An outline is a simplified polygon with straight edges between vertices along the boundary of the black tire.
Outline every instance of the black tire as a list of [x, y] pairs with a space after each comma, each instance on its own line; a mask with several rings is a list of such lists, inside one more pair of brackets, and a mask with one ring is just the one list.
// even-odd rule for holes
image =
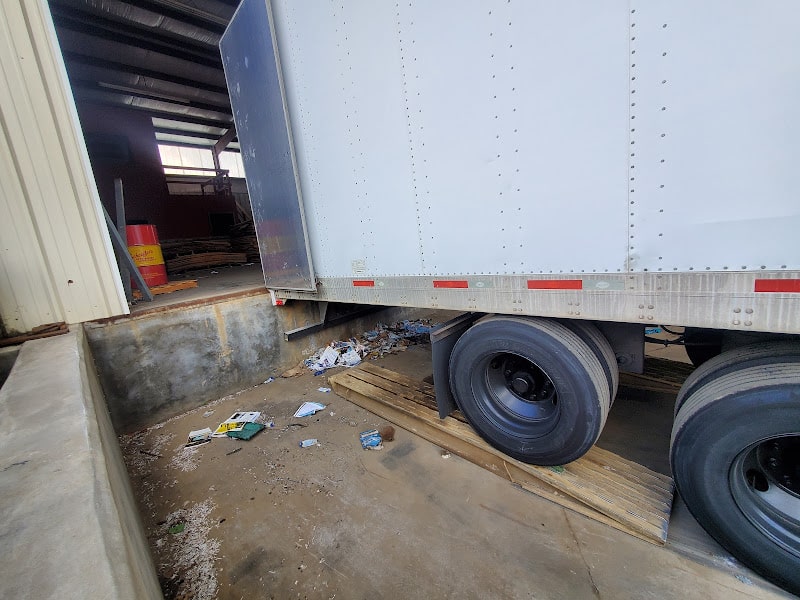
[[684, 347], [689, 359], [694, 366], [698, 367], [709, 360], [720, 354], [722, 350], [722, 332], [718, 330], [695, 328], [686, 327], [684, 333]]
[[677, 396], [674, 412], [676, 414], [690, 395], [713, 378], [745, 368], [763, 365], [774, 364], [779, 356], [781, 362], [800, 362], [800, 341], [772, 341], [746, 345], [723, 353], [707, 361], [690, 374], [682, 386]]
[[607, 339], [601, 331], [592, 323], [588, 321], [572, 320], [566, 320], [557, 321], [578, 335], [594, 352], [601, 364], [608, 380], [611, 406], [612, 407], [618, 391], [619, 381], [619, 370], [616, 355]]
[[601, 363], [592, 348], [576, 334], [555, 321], [521, 317], [490, 316], [477, 321], [456, 343], [450, 358], [450, 385], [458, 405], [472, 426], [488, 443], [518, 460], [538, 465], [561, 465], [579, 458], [595, 443], [605, 423], [610, 405], [609, 383]]
[[676, 418], [672, 433], [671, 462], [677, 488], [691, 512], [708, 533], [746, 565], [795, 594], [800, 592], [800, 363], [784, 363], [777, 360], [773, 364], [745, 368], [712, 378], [687, 397]]

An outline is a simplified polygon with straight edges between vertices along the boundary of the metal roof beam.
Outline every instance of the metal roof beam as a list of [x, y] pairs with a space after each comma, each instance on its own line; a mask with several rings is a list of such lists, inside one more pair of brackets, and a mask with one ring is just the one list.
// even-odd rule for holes
[[201, 90], [221, 94], [228, 95], [228, 91], [226, 87], [217, 86], [173, 74], [118, 62], [86, 55], [79, 53], [70, 51], [66, 51], [62, 53], [66, 62], [71, 62], [134, 74], [184, 86], [191, 87]]
[[79, 17], [66, 15], [67, 11], [60, 7], [54, 7], [53, 18], [57, 28], [67, 29], [102, 39], [167, 56], [211, 68], [222, 69], [222, 64], [220, 56], [211, 52], [203, 51], [189, 51], [175, 40], [152, 34], [144, 35], [133, 28], [118, 23], [112, 24], [108, 21], [85, 15]]
[[146, 90], [140, 90], [133, 87], [125, 86], [108, 86], [102, 85], [96, 82], [71, 78], [70, 81], [74, 88], [86, 90], [95, 91], [122, 96], [128, 96], [172, 104], [185, 108], [194, 108], [218, 113], [232, 117], [230, 106], [200, 102], [190, 99], [177, 98], [173, 96], [163, 95]]
[[[213, 150], [213, 146], [209, 145], [187, 143], [164, 140], [156, 140], [159, 145], [162, 145], [178, 147], [186, 147], [204, 149], [211, 151]], [[239, 153], [241, 150], [234, 148], [230, 148], [225, 151]], [[185, 168], [183, 167], [171, 167], [176, 169]], [[210, 167], [209, 171], [213, 171], [214, 169]]]
[[192, 10], [191, 7], [168, 0], [136, 0], [134, 5], [151, 11], [194, 26], [211, 30], [218, 34], [222, 34], [227, 26], [229, 19], [200, 10]]
[[175, 121], [225, 129], [229, 128], [233, 122], [206, 118], [196, 116], [154, 109], [133, 104], [127, 104], [123, 102], [116, 102], [105, 100], [86, 99], [87, 102], [96, 105], [117, 108], [122, 108], [134, 110], [148, 114], [151, 118], [160, 118]]
[[155, 127], [155, 132], [170, 135], [174, 135], [214, 140], [215, 142], [220, 139], [219, 135], [212, 133], [199, 132], [188, 130], [160, 127]]

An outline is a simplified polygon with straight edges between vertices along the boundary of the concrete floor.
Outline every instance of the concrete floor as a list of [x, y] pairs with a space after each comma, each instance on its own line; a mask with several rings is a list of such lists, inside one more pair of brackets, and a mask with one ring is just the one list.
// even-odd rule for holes
[[155, 296], [152, 302], [140, 300], [131, 306], [131, 313], [137, 315], [177, 304], [188, 302], [197, 302], [231, 294], [253, 292], [266, 292], [263, 272], [259, 263], [254, 264], [216, 267], [217, 268], [191, 271], [170, 276], [170, 282], [179, 282], [189, 279], [197, 280], [198, 287]]
[[[385, 424], [375, 416], [334, 395], [316, 391], [327, 379], [308, 374], [242, 391], [121, 440], [129, 471], [167, 598], [509, 598], [616, 598], [790, 598], [734, 561], [704, 534], [678, 503], [666, 548], [646, 543], [550, 503], [403, 430], [381, 451], [364, 451], [358, 443], [358, 432]], [[672, 398], [622, 389], [600, 444], [661, 471], [666, 471]], [[192, 449], [182, 449], [189, 430], [216, 425], [236, 410], [260, 410], [276, 424], [247, 442], [221, 438]], [[421, 378], [429, 373], [429, 347], [421, 346], [382, 360], [380, 365]], [[322, 401], [328, 408], [311, 418], [291, 418], [301, 401]], [[300, 449], [298, 441], [317, 437], [320, 445]], [[183, 532], [168, 531], [183, 522]]]

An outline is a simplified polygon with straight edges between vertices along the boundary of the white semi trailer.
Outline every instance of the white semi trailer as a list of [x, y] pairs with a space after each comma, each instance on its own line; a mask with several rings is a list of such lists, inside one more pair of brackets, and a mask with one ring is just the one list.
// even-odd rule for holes
[[678, 490], [701, 525], [741, 560], [796, 593], [800, 591], [800, 342], [800, 98], [800, 5], [793, 1], [583, 0], [436, 0], [431, 2], [243, 0], [222, 40], [221, 49], [239, 136], [266, 281], [275, 298], [452, 309], [469, 313], [434, 334], [435, 379], [442, 415], [456, 403], [484, 439], [514, 457], [538, 464], [562, 464], [580, 456], [597, 440], [616, 392], [618, 369], [641, 369], [644, 325], [685, 325], [687, 350], [697, 362], [717, 354], [690, 377], [679, 395], [670, 456]]

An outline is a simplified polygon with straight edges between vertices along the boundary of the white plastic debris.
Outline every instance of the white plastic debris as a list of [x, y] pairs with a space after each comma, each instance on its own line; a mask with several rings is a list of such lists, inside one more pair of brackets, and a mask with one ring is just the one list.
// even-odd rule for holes
[[361, 357], [358, 353], [354, 348], [351, 348], [341, 355], [340, 360], [342, 364], [349, 367], [356, 366], [362, 361]]
[[320, 357], [320, 362], [324, 368], [328, 368], [332, 367], [336, 364], [339, 359], [339, 354], [333, 347], [327, 346]]
[[296, 411], [293, 416], [296, 417], [304, 417], [312, 415], [319, 411], [323, 410], [327, 407], [321, 403], [315, 402], [304, 402]]
[[320, 387], [316, 389], [320, 392], [326, 393], [330, 393], [331, 392], [331, 388], [327, 387]]

